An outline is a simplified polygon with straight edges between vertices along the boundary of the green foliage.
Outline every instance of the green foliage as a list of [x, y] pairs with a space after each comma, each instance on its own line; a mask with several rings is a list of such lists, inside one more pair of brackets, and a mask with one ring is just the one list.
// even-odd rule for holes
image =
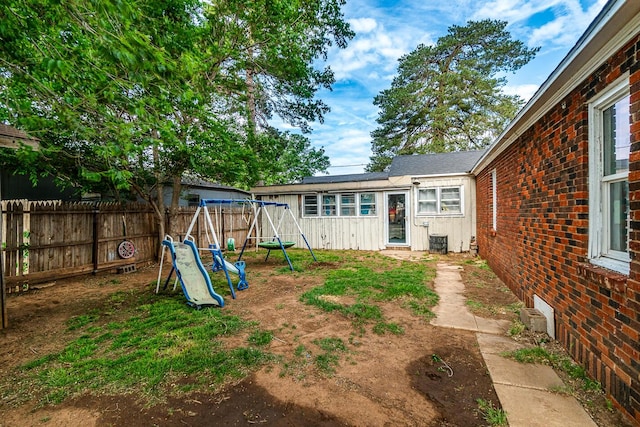
[[500, 408], [495, 407], [491, 401], [486, 401], [483, 399], [477, 399], [478, 409], [483, 417], [484, 420], [488, 422], [490, 426], [497, 427], [508, 426], [508, 422], [506, 412]]
[[317, 172], [326, 171], [330, 164], [329, 159], [324, 153], [324, 149], [312, 148], [309, 139], [302, 135], [279, 131], [273, 128], [269, 128], [256, 137], [256, 148], [260, 162], [258, 166], [261, 171], [264, 184], [269, 185], [290, 183], [299, 181], [306, 176], [312, 176]]
[[315, 69], [333, 43], [342, 48], [353, 35], [342, 15], [343, 0], [254, 1], [227, 0], [213, 3], [199, 0], [116, 0], [22, 1], [7, 0], [0, 5], [0, 85], [4, 90], [0, 108], [0, 121], [7, 122], [40, 139], [40, 150], [23, 149], [0, 155], [0, 163], [35, 180], [44, 175], [53, 175], [59, 183], [79, 189], [111, 194], [124, 201], [136, 194], [155, 204], [156, 189], [168, 181], [179, 187], [181, 177], [197, 177], [248, 188], [264, 176], [275, 182], [287, 182], [327, 168], [329, 162], [322, 150], [311, 148], [307, 138], [269, 129], [265, 121], [275, 115], [306, 132], [311, 121], [320, 121], [328, 109], [316, 96], [317, 89], [330, 87], [334, 80], [330, 69]]
[[434, 46], [420, 45], [413, 51], [399, 59], [398, 74], [394, 79], [390, 88], [383, 91], [374, 99], [374, 103], [380, 110], [377, 120], [379, 127], [372, 132], [372, 147], [373, 155], [367, 169], [371, 171], [383, 171], [395, 155], [421, 153], [435, 153], [484, 148], [497, 136], [522, 105], [522, 100], [517, 96], [510, 96], [501, 92], [507, 81], [501, 74], [519, 69], [533, 58], [538, 49], [527, 49], [523, 43], [511, 39], [511, 35], [505, 30], [507, 23], [503, 21], [484, 20], [468, 22], [466, 26], [451, 26], [445, 36], [439, 38]]

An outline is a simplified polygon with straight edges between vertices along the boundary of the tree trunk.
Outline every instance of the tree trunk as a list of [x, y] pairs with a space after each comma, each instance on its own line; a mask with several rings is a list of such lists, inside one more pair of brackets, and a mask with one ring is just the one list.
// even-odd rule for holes
[[161, 258], [163, 248], [161, 243], [165, 237], [166, 212], [164, 202], [164, 192], [163, 177], [159, 170], [159, 153], [157, 144], [154, 144], [153, 151], [153, 157], [157, 189], [157, 200], [154, 204], [152, 199], [150, 201], [156, 213], [156, 216], [158, 227], [159, 244], [157, 250], [157, 259], [160, 260]]
[[[181, 191], [181, 176], [174, 176], [172, 181], [172, 197], [170, 206], [168, 212], [169, 218], [173, 219], [176, 217], [179, 207], [179, 203]], [[168, 231], [172, 236], [176, 233], [174, 221], [170, 221], [169, 224], [170, 226]]]

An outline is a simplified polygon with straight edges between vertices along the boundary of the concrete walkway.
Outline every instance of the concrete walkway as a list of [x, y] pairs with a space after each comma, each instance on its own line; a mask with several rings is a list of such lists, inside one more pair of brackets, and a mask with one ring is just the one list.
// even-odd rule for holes
[[461, 267], [438, 262], [435, 283], [435, 290], [440, 297], [439, 303], [433, 310], [437, 317], [431, 323], [436, 326], [467, 330], [476, 332], [480, 350], [494, 384], [495, 389], [503, 409], [506, 413], [510, 427], [573, 427], [584, 427], [597, 426], [575, 398], [551, 392], [562, 387], [563, 383], [551, 367], [543, 365], [524, 364], [499, 356], [502, 352], [515, 350], [523, 346], [505, 335], [511, 322], [486, 319], [475, 316], [468, 311], [463, 293], [464, 287], [460, 273]]

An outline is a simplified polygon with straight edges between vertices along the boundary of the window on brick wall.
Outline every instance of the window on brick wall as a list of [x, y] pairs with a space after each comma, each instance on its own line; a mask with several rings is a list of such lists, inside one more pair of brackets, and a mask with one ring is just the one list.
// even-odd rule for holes
[[629, 168], [630, 139], [629, 84], [627, 77], [614, 84], [589, 104], [589, 180], [590, 184], [589, 233], [589, 257], [592, 263], [626, 274], [629, 274], [629, 241], [630, 219], [628, 174]]

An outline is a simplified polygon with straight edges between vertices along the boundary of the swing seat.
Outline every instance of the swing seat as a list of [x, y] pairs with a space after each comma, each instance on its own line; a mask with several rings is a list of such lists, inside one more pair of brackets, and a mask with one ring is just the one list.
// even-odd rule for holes
[[[280, 243], [277, 241], [268, 241], [266, 242], [262, 242], [258, 243], [258, 246], [268, 250], [279, 249], [281, 248]], [[295, 245], [295, 242], [287, 241], [282, 241], [282, 246], [286, 249], [291, 247]]]

